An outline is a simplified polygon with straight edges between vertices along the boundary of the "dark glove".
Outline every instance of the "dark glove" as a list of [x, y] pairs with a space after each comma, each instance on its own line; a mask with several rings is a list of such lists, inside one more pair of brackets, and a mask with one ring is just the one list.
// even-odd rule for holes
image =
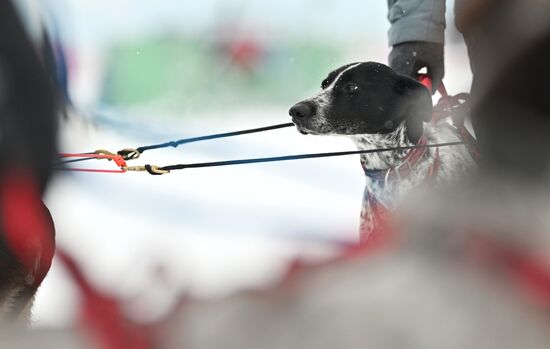
[[440, 84], [444, 76], [444, 48], [442, 44], [423, 42], [407, 42], [393, 46], [389, 58], [389, 66], [398, 73], [414, 78], [416, 78], [420, 69], [426, 66], [428, 75], [432, 80], [433, 87], [432, 94], [436, 91]]

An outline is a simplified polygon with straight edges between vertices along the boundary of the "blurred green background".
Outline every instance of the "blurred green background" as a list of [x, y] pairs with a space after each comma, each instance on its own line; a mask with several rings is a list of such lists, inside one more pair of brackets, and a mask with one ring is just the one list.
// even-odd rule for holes
[[342, 52], [339, 47], [311, 41], [291, 41], [283, 45], [263, 46], [261, 42], [248, 39], [239, 39], [226, 42], [204, 42], [198, 38], [166, 37], [121, 43], [113, 47], [107, 59], [108, 70], [104, 84], [102, 102], [115, 106], [131, 106], [147, 104], [173, 109], [184, 108], [189, 111], [213, 108], [235, 107], [243, 104], [252, 105], [278, 104], [296, 98], [320, 83], [322, 79], [342, 58]]

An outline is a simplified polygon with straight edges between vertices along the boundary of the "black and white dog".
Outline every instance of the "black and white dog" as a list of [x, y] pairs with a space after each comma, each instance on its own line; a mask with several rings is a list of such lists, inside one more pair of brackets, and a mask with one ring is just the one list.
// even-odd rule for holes
[[[349, 64], [335, 70], [322, 82], [320, 93], [293, 106], [289, 112], [297, 128], [302, 134], [325, 135], [349, 135], [360, 150], [387, 148], [456, 141], [461, 140], [455, 129], [445, 120], [432, 124], [432, 102], [429, 90], [416, 80], [396, 73], [390, 68], [382, 64], [373, 62]], [[365, 241], [381, 230], [386, 210], [394, 208], [406, 194], [429, 179], [436, 183], [460, 177], [475, 168], [475, 162], [464, 146], [419, 149], [362, 154], [361, 160], [366, 176], [366, 186], [361, 217], [360, 239]]]

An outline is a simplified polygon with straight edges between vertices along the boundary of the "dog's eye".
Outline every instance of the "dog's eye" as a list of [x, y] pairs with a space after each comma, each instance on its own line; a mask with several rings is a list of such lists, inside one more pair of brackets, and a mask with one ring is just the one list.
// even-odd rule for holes
[[351, 92], [349, 93], [356, 92], [359, 88], [359, 86], [353, 83], [349, 83], [344, 86], [344, 90], [347, 92]]
[[321, 88], [324, 90], [325, 89], [329, 86], [329, 82], [328, 78], [324, 80], [323, 80], [321, 84]]

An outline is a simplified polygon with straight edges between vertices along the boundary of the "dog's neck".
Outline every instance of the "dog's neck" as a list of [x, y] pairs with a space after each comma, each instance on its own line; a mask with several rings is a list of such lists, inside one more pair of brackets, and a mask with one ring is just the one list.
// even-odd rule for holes
[[[384, 134], [365, 134], [352, 136], [352, 139], [360, 151], [361, 150], [366, 150], [398, 147], [413, 146], [414, 144], [407, 135], [405, 124], [403, 122], [397, 129], [392, 132]], [[371, 153], [361, 155], [361, 160], [367, 170], [385, 170], [402, 163], [403, 159], [410, 150], [402, 150], [400, 151], [391, 151]]]

